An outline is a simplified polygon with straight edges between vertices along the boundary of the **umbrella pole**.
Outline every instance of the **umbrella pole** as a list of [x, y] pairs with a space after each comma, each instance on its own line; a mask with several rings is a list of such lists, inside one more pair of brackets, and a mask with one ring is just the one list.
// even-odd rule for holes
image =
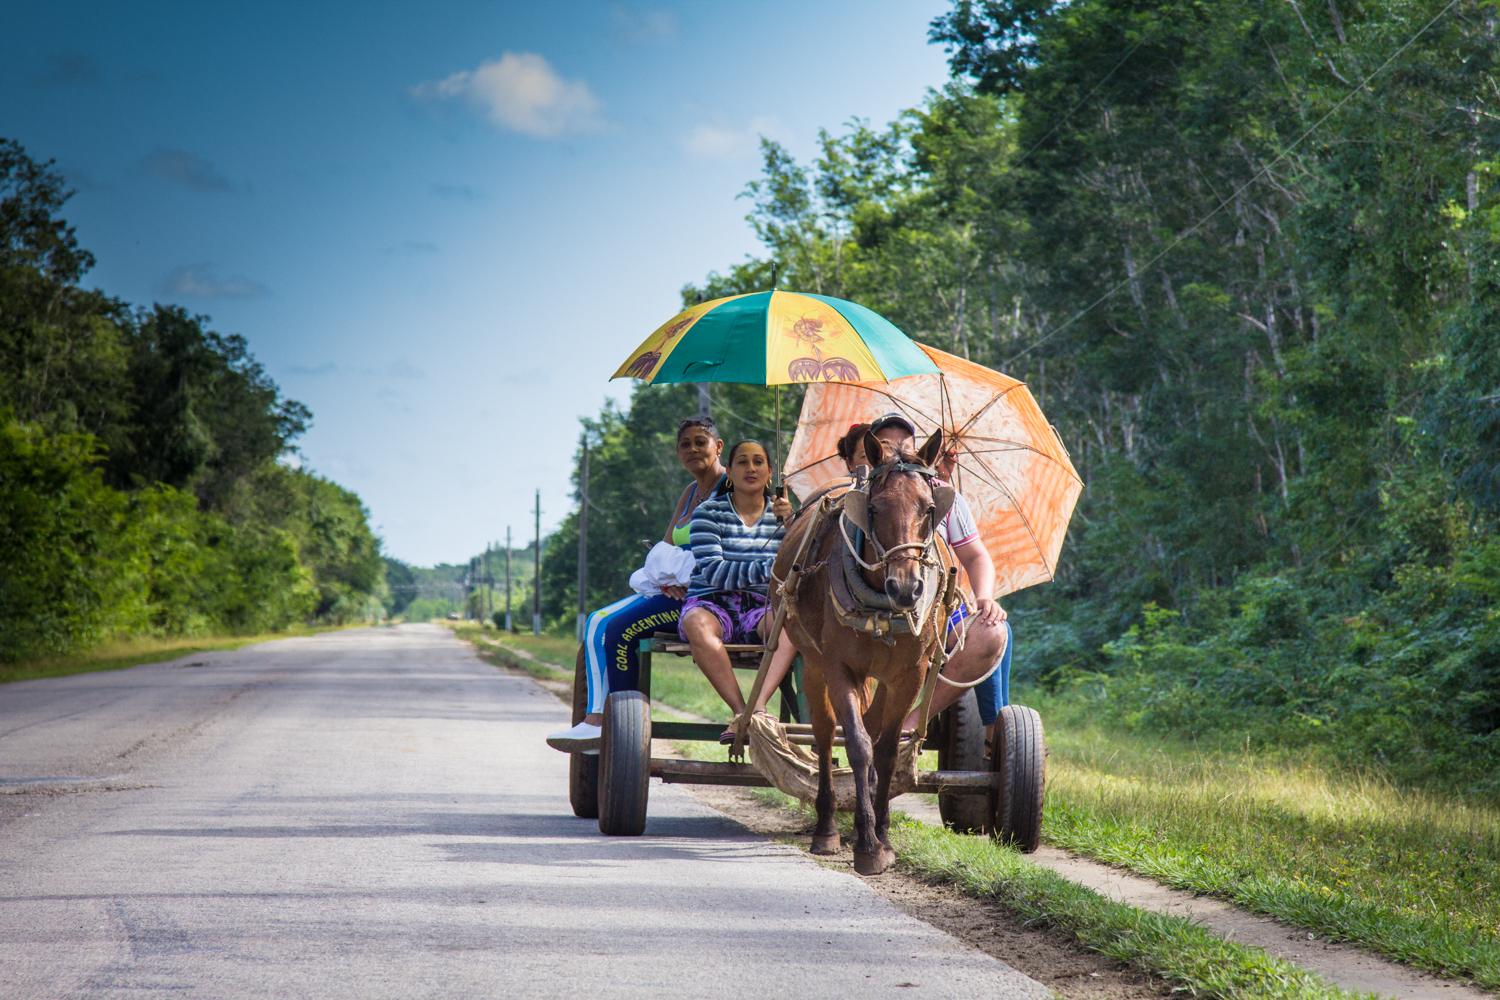
[[[779, 456], [780, 436], [780, 415], [781, 387], [779, 383], [776, 387], [776, 402], [775, 407], [776, 421], [775, 439], [773, 445], [773, 472], [774, 480], [777, 484], [774, 493], [777, 498], [785, 497], [785, 485]], [[784, 524], [784, 519], [777, 517], [778, 525]]]

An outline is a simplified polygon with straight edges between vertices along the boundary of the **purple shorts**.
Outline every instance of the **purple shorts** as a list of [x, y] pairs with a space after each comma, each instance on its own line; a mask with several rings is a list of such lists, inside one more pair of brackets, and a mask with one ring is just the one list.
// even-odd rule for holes
[[722, 641], [726, 644], [758, 644], [762, 641], [756, 630], [767, 609], [767, 598], [756, 593], [743, 591], [715, 591], [686, 599], [679, 616], [679, 634], [686, 640], [682, 627], [693, 608], [702, 608], [712, 613], [718, 619], [722, 632]]

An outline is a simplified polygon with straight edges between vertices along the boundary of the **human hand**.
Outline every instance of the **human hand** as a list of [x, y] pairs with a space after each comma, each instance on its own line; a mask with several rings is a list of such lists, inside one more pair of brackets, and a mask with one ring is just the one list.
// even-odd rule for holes
[[982, 598], [976, 601], [976, 611], [975, 618], [978, 623], [986, 625], [993, 625], [1005, 621], [1007, 616], [1003, 608], [994, 599]]
[[686, 588], [681, 586], [670, 585], [662, 587], [662, 594], [670, 599], [680, 601], [685, 600], [686, 596]]
[[789, 500], [784, 497], [777, 496], [773, 499], [772, 506], [772, 512], [775, 517], [783, 521], [791, 518], [795, 512]]

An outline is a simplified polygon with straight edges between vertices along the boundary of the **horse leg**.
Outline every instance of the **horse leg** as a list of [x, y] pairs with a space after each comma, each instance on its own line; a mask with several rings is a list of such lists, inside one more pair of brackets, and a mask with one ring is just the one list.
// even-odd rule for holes
[[833, 788], [832, 761], [835, 733], [835, 721], [821, 667], [804, 654], [804, 667], [803, 678], [819, 760], [819, 788], [816, 800], [817, 820], [810, 849], [814, 855], [830, 855], [839, 853], [841, 845], [836, 822], [836, 800]]
[[895, 854], [889, 843], [890, 788], [899, 751], [904, 712], [902, 707], [917, 696], [910, 683], [905, 683], [900, 692], [893, 691], [883, 705], [886, 715], [881, 721], [881, 735], [875, 745], [873, 755], [876, 772], [874, 809], [875, 815], [875, 834], [881, 845], [886, 866], [894, 862]]
[[878, 875], [888, 867], [892, 858], [886, 856], [889, 850], [882, 845], [875, 834], [875, 816], [871, 801], [871, 766], [873, 754], [872, 744], [861, 717], [853, 681], [848, 670], [839, 664], [839, 670], [830, 687], [830, 700], [843, 727], [846, 749], [854, 775], [856, 788], [854, 862], [855, 871], [862, 875]]

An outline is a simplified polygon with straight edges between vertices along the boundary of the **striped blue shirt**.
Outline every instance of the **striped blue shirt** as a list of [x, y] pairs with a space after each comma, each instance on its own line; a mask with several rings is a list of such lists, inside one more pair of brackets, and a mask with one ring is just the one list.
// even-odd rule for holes
[[766, 595], [771, 571], [785, 527], [777, 525], [769, 497], [759, 522], [747, 528], [728, 495], [703, 501], [695, 511], [691, 522], [690, 541], [695, 561], [695, 568], [687, 592], [689, 598], [716, 591], [746, 591]]

